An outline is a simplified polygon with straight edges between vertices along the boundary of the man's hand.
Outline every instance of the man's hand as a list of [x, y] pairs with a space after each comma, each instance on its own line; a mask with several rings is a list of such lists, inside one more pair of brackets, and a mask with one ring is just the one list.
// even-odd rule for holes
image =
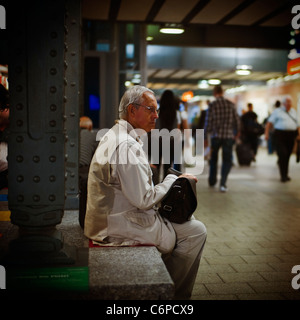
[[194, 179], [196, 182], [196, 184], [198, 180], [194, 175], [187, 173], [185, 173], [181, 175], [177, 178], [184, 177], [191, 179]]

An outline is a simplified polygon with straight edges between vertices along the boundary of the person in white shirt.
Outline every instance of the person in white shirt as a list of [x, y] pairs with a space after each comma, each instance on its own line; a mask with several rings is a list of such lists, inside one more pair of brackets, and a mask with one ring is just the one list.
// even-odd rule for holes
[[[147, 156], [143, 150], [140, 136], [142, 132], [146, 133], [155, 128], [155, 122], [158, 117], [157, 112], [157, 102], [153, 92], [144, 86], [134, 86], [124, 93], [119, 106], [120, 120], [103, 136], [93, 157], [89, 170], [87, 207], [84, 232], [87, 237], [107, 246], [117, 246], [143, 244], [154, 244], [161, 253], [165, 264], [175, 284], [175, 299], [186, 299], [190, 298], [193, 288], [206, 238], [206, 229], [203, 223], [194, 218], [182, 224], [175, 224], [160, 216], [156, 206], [161, 200], [177, 177], [171, 174], [167, 175], [163, 182], [154, 186], [152, 179], [152, 174]], [[196, 177], [189, 176], [196, 180]]]
[[265, 139], [268, 140], [269, 138], [270, 130], [274, 127], [274, 134], [275, 146], [278, 157], [278, 162], [279, 170], [282, 182], [286, 182], [291, 180], [288, 174], [289, 170], [289, 160], [292, 153], [295, 142], [296, 137], [300, 140], [300, 124], [298, 123], [296, 110], [292, 106], [292, 102], [290, 98], [285, 98], [283, 102], [283, 106], [278, 108], [274, 110], [268, 119], [265, 130]]

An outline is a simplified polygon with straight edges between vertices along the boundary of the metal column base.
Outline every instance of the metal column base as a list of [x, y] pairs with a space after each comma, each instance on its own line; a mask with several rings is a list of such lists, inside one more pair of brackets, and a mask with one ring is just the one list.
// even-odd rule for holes
[[20, 228], [19, 237], [11, 241], [9, 245], [9, 251], [7, 255], [4, 259], [3, 264], [13, 266], [37, 266], [60, 265], [70, 265], [75, 263], [76, 253], [76, 248], [70, 247], [63, 244], [63, 240], [62, 233], [54, 228], [50, 228], [39, 232]]

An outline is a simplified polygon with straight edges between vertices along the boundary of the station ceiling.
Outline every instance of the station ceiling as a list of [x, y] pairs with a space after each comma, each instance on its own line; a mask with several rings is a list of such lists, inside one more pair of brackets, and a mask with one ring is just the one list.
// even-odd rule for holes
[[[158, 90], [166, 87], [176, 90], [198, 90], [197, 82], [202, 79], [213, 78], [218, 78], [228, 87], [243, 81], [263, 82], [268, 80], [286, 75], [286, 65], [289, 46], [290, 31], [292, 31], [291, 22], [293, 16], [291, 11], [296, 1], [285, 0], [168, 0], [82, 0], [82, 15], [83, 19], [123, 23], [142, 23], [147, 25], [147, 35], [153, 38], [148, 44], [149, 52], [153, 48], [160, 48], [163, 52], [164, 48], [203, 48], [203, 50], [219, 48], [219, 60], [233, 61], [231, 65], [224, 66], [215, 59], [216, 63], [196, 63], [192, 65], [183, 65], [181, 61], [187, 59], [186, 53], [183, 52], [178, 64], [166, 67], [162, 62], [167, 60], [158, 58], [155, 62], [150, 56], [151, 61], [148, 65], [148, 86]], [[227, 52], [224, 48], [255, 49], [258, 60], [263, 54], [264, 62], [257, 68], [253, 67], [251, 75], [242, 77], [235, 74], [235, 64], [238, 58], [238, 54], [233, 58], [228, 60]], [[166, 23], [172, 23], [184, 25], [185, 31], [182, 35], [167, 35], [159, 33], [159, 27]], [[206, 61], [211, 58], [205, 53]], [[252, 60], [255, 61], [255, 55], [251, 54]], [[274, 62], [274, 52], [278, 53]]]

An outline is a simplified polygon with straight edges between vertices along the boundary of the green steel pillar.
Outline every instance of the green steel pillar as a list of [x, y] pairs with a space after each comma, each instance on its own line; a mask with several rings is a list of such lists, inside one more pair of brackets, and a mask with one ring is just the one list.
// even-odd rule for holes
[[74, 263], [73, 259], [65, 252], [62, 234], [56, 229], [56, 225], [61, 223], [68, 195], [78, 194], [78, 124], [80, 40], [80, 1], [40, 0], [18, 2], [13, 11], [13, 19], [17, 23], [10, 28], [9, 41], [10, 58], [9, 65], [10, 115], [10, 132], [8, 156], [9, 174], [8, 202], [11, 213], [11, 222], [19, 227], [19, 236], [10, 243], [10, 260], [17, 264], [44, 263]]

